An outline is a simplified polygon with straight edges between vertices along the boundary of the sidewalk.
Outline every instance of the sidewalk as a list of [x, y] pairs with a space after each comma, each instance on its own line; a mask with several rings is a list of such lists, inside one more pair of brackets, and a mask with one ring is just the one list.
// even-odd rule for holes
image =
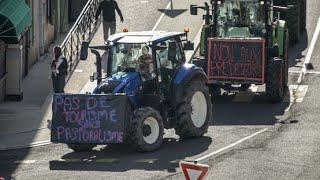
[[[29, 74], [23, 81], [23, 87], [24, 99], [20, 102], [7, 102], [0, 104], [0, 150], [4, 150], [50, 144], [50, 127], [52, 112], [51, 113], [52, 95], [52, 87], [48, 80], [48, 74], [50, 65], [52, 58], [52, 47], [56, 45], [60, 45], [65, 36], [60, 35], [55, 43], [49, 48], [50, 52], [30, 68]], [[193, 2], [190, 0], [176, 0], [174, 6], [174, 10], [169, 10], [158, 25], [156, 30], [177, 31], [182, 31], [187, 24], [185, 24], [187, 18], [188, 20], [188, 24], [193, 24], [192, 29], [190, 26], [189, 40], [193, 41], [195, 39], [199, 42], [199, 30], [202, 24], [201, 19], [201, 13], [197, 16], [190, 16], [188, 11], [189, 5]], [[95, 82], [90, 82], [89, 77], [95, 70], [95, 58], [93, 54], [89, 52], [88, 60], [80, 62], [65, 88], [65, 92], [70, 93], [84, 93], [91, 90], [96, 86]], [[103, 38], [103, 33], [102, 26], [100, 26], [95, 36], [91, 41], [91, 45], [100, 45]], [[119, 23], [117, 25], [117, 30], [121, 30], [123, 25]], [[187, 57], [190, 58], [193, 52], [187, 52]]]
[[48, 140], [47, 137], [38, 136], [39, 132], [48, 132], [47, 123], [41, 118], [45, 112], [44, 112], [50, 98], [52, 91], [51, 83], [48, 80], [49, 71], [53, 55], [52, 50], [55, 45], [60, 45], [68, 33], [61, 33], [58, 37], [54, 44], [50, 45], [49, 52], [44, 55], [33, 65], [29, 71], [29, 75], [23, 80], [23, 90], [24, 96], [23, 100], [19, 102], [9, 101], [0, 104], [0, 150], [26, 146], [32, 144], [32, 142], [39, 142]]

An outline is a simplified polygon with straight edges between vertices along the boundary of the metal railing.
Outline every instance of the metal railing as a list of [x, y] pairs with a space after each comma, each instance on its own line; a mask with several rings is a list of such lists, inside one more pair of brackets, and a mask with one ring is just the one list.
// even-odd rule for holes
[[96, 22], [95, 18], [95, 14], [97, 9], [99, 5], [102, 0], [89, 0], [83, 9], [81, 13], [78, 18], [61, 45], [62, 52], [68, 61], [69, 65], [69, 70], [67, 78], [67, 82], [69, 80], [78, 63], [79, 63], [79, 58], [80, 54], [81, 44], [82, 41], [88, 41], [90, 42], [94, 36], [101, 22], [99, 21]]

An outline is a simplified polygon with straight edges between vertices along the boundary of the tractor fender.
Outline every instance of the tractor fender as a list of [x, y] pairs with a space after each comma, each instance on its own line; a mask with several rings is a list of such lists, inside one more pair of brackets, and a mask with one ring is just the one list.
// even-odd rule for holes
[[273, 47], [278, 46], [279, 50], [279, 56], [283, 56], [284, 52], [284, 41], [286, 26], [287, 26], [285, 21], [283, 20], [278, 20], [277, 28], [274, 29], [273, 36], [273, 44], [274, 42]]
[[187, 63], [180, 67], [176, 74], [171, 86], [171, 92], [172, 97], [171, 99], [174, 106], [178, 105], [178, 104], [181, 100], [183, 96], [184, 89], [188, 86], [190, 86], [190, 82], [193, 81], [201, 81], [205, 83], [207, 83], [208, 79], [207, 76], [203, 70], [203, 69], [198, 67], [193, 64], [187, 64]]

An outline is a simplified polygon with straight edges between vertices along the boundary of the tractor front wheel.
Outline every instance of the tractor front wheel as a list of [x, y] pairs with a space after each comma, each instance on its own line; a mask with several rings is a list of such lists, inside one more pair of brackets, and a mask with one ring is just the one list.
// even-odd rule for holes
[[285, 95], [286, 91], [287, 84], [285, 78], [285, 67], [284, 62], [283, 60], [278, 58], [274, 58], [272, 61], [268, 62], [266, 72], [266, 91], [267, 95], [271, 102], [281, 102]]
[[182, 101], [178, 107], [178, 114], [177, 127], [175, 128], [176, 132], [181, 138], [200, 137], [204, 135], [207, 131], [209, 125], [211, 106], [211, 100], [209, 91], [207, 86], [203, 82], [197, 81], [192, 81], [186, 89], [185, 89]]
[[150, 107], [144, 107], [138, 109], [134, 111], [132, 120], [131, 125], [131, 144], [133, 145], [134, 149], [138, 151], [139, 152], [148, 152], [153, 151], [159, 148], [161, 145], [163, 141], [164, 130], [164, 126], [162, 118], [159, 112]]

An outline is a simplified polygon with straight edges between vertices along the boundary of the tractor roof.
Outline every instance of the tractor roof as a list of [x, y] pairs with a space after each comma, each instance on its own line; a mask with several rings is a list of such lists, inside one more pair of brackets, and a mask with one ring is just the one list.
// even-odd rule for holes
[[161, 42], [165, 40], [170, 39], [177, 36], [181, 36], [185, 34], [184, 32], [175, 32], [155, 31], [142, 31], [140, 32], [130, 32], [118, 33], [113, 35], [109, 37], [108, 41], [114, 43], [156, 43]]

